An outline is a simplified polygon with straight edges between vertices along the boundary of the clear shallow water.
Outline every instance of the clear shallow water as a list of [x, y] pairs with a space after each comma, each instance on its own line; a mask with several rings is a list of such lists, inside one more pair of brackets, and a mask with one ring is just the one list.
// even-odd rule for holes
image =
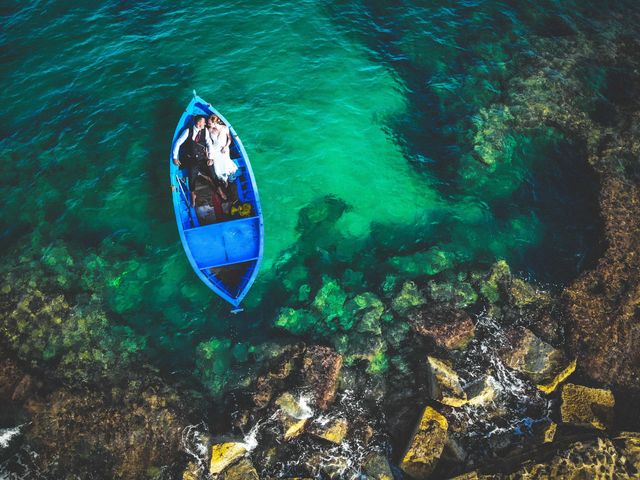
[[[197, 344], [212, 337], [271, 339], [273, 313], [285, 304], [285, 296], [267, 296], [289, 281], [276, 273], [292, 246], [311, 259], [316, 280], [326, 273], [338, 276], [352, 257], [354, 271], [385, 263], [389, 257], [434, 249], [444, 253], [451, 268], [506, 258], [514, 268], [545, 282], [562, 283], [576, 276], [598, 250], [594, 236], [595, 180], [585, 173], [581, 147], [552, 129], [518, 134], [504, 129], [502, 119], [512, 113], [497, 108], [513, 70], [513, 57], [529, 49], [527, 36], [546, 26], [545, 19], [557, 12], [577, 22], [583, 3], [551, 2], [439, 2], [385, 5], [373, 2], [261, 2], [193, 3], [183, 10], [168, 2], [98, 2], [76, 7], [55, 2], [14, 3], [2, 6], [0, 99], [2, 232], [7, 255], [36, 255], [57, 277], [62, 290], [73, 293], [90, 291], [102, 298], [113, 321], [127, 325], [146, 338], [149, 354], [172, 352], [162, 360], [169, 366], [190, 365]], [[170, 203], [167, 159], [173, 129], [194, 88], [232, 121], [249, 154], [257, 180], [265, 218], [265, 260], [262, 273], [247, 300], [248, 314], [236, 318], [192, 273], [180, 245]], [[314, 232], [315, 213], [299, 224], [299, 214], [329, 195], [346, 205], [333, 230]], [[478, 158], [496, 162], [487, 167]]]

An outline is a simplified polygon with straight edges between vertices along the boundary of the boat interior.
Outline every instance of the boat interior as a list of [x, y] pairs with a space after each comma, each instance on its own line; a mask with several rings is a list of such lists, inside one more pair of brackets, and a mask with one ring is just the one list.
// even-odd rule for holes
[[[188, 185], [188, 172], [182, 168], [178, 180], [183, 191], [182, 200], [182, 216], [183, 230], [193, 258], [199, 271], [214, 285], [232, 298], [237, 298], [251, 277], [258, 261], [260, 244], [260, 219], [256, 210], [257, 203], [237, 139], [232, 136], [230, 151], [231, 157], [239, 167], [235, 180], [231, 181], [226, 187], [220, 186], [210, 178], [199, 174], [194, 186]], [[195, 207], [190, 207], [191, 187], [196, 194]]]

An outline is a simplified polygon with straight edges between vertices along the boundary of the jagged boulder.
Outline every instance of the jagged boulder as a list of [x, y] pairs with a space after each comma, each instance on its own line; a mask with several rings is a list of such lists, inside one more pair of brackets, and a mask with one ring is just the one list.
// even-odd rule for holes
[[217, 475], [223, 472], [225, 469], [248, 453], [245, 443], [240, 442], [226, 442], [212, 445], [209, 465], [209, 471], [211, 475]]
[[279, 407], [278, 416], [283, 429], [283, 435], [285, 440], [289, 440], [298, 436], [302, 433], [309, 419], [313, 413], [309, 407], [299, 398], [294, 397], [291, 393], [287, 392], [279, 397], [274, 403]]
[[424, 410], [420, 420], [414, 432], [400, 463], [400, 468], [406, 473], [417, 480], [421, 480], [429, 478], [435, 467], [443, 451], [447, 438], [448, 423], [445, 417], [429, 406]]
[[317, 437], [336, 444], [341, 444], [348, 432], [349, 424], [347, 419], [338, 417], [340, 418], [333, 418], [321, 423], [317, 421], [313, 424], [308, 432]]
[[473, 381], [464, 386], [464, 391], [468, 400], [468, 404], [473, 405], [486, 405], [493, 401], [496, 397], [496, 381], [491, 375], [486, 375], [478, 380]]
[[431, 337], [438, 346], [448, 349], [464, 349], [474, 337], [475, 333], [475, 326], [469, 315], [464, 310], [450, 309], [439, 309], [429, 307], [417, 309], [408, 314], [413, 330], [420, 335]]
[[506, 333], [510, 348], [501, 351], [501, 357], [506, 366], [519, 372], [526, 376], [546, 393], [550, 393], [575, 370], [575, 363], [568, 360], [563, 351], [555, 348], [538, 338], [529, 330], [525, 328], [515, 328]]
[[467, 403], [467, 396], [461, 386], [459, 378], [456, 372], [445, 362], [434, 357], [428, 356], [427, 359], [429, 370], [429, 385], [431, 398], [445, 405], [454, 407], [458, 407]]
[[613, 394], [610, 390], [592, 388], [580, 385], [570, 384], [565, 384], [562, 390], [561, 418], [564, 423], [585, 426], [591, 426], [598, 429], [604, 429], [609, 428], [612, 424], [613, 420], [615, 400]]

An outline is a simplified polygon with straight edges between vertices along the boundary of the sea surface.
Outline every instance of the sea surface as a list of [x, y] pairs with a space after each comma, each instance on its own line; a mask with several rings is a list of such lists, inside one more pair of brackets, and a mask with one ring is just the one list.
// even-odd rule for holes
[[[597, 27], [597, 20], [629, 6], [633, 2], [429, 0], [419, 1], [229, 1], [216, 2], [118, 1], [8, 1], [0, 3], [0, 192], [2, 200], [0, 226], [3, 259], [37, 258], [67, 296], [85, 294], [97, 298], [112, 323], [130, 328], [143, 342], [146, 357], [165, 371], [193, 372], [197, 346], [207, 341], [257, 344], [281, 338], [285, 333], [273, 327], [273, 319], [299, 289], [295, 275], [305, 277], [312, 290], [326, 277], [343, 278], [345, 270], [364, 272], [353, 292], [370, 288], [390, 272], [409, 279], [416, 273], [389, 259], [424, 251], [442, 261], [439, 271], [486, 267], [504, 258], [514, 272], [550, 288], [563, 287], [594, 262], [602, 251], [597, 194], [598, 179], [586, 165], [584, 146], [550, 127], [515, 132], [503, 126], [518, 113], [499, 108], [522, 57], [535, 54], [529, 41], [535, 37], [555, 36], [576, 25]], [[195, 276], [185, 257], [176, 228], [169, 187], [169, 156], [174, 128], [194, 89], [232, 123], [249, 154], [262, 202], [265, 230], [265, 257], [258, 280], [246, 300], [246, 312], [237, 316]], [[599, 98], [602, 79], [594, 73], [586, 98]]]

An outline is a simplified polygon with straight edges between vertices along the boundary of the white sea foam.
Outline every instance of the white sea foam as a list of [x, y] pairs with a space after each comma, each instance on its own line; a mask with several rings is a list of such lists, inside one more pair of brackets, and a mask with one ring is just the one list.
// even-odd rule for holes
[[20, 425], [12, 428], [0, 429], [0, 448], [4, 449], [8, 447], [10, 443], [13, 438], [20, 434], [21, 429], [23, 425]]

